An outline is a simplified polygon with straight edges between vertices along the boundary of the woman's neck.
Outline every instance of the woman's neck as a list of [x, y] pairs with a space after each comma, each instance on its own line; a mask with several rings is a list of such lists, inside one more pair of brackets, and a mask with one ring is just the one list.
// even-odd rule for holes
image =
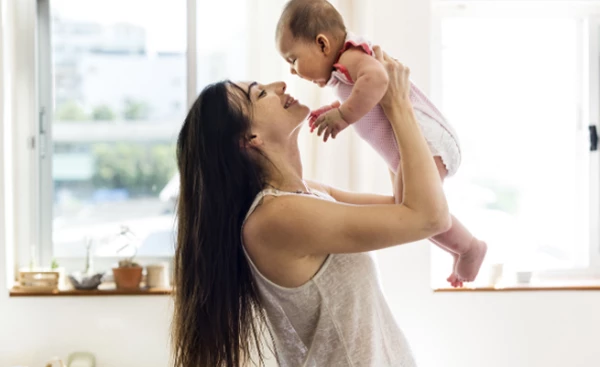
[[268, 162], [269, 170], [269, 177], [266, 182], [269, 186], [282, 191], [287, 191], [294, 192], [299, 191], [306, 192], [308, 191], [308, 187], [303, 179], [303, 173], [302, 164], [298, 147], [297, 146], [291, 149], [273, 154], [268, 154], [270, 165]]

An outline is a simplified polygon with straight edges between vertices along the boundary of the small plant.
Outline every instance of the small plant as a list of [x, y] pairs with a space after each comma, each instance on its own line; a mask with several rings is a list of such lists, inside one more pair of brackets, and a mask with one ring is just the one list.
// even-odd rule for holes
[[120, 268], [139, 267], [141, 266], [137, 263], [133, 261], [137, 253], [137, 247], [130, 242], [136, 239], [135, 235], [128, 226], [121, 226], [121, 229], [118, 235], [119, 237], [123, 237], [126, 241], [125, 245], [120, 248], [117, 252], [118, 253], [129, 247], [132, 247], [134, 251], [133, 255], [124, 259], [120, 260], [118, 264]]
[[139, 289], [143, 274], [142, 275], [143, 269], [134, 259], [137, 253], [137, 247], [131, 243], [132, 241], [137, 240], [133, 232], [127, 226], [122, 226], [117, 238], [124, 238], [125, 244], [116, 252], [118, 253], [129, 247], [133, 247], [133, 255], [120, 260], [117, 267], [112, 269], [117, 289], [128, 290]]
[[53, 258], [52, 262], [51, 263], [51, 269], [54, 270], [59, 268], [59, 264], [56, 258]]

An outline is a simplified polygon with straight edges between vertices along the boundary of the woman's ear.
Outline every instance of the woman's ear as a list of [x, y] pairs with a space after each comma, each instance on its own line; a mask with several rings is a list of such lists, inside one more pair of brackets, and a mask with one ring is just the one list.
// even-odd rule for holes
[[258, 139], [257, 135], [253, 134], [249, 135], [242, 138], [241, 138], [239, 143], [241, 148], [245, 149], [251, 147], [255, 147], [261, 142], [256, 139]]
[[329, 40], [326, 35], [322, 34], [318, 34], [316, 38], [316, 42], [319, 48], [319, 49], [324, 56], [328, 56], [331, 52], [331, 45]]
[[247, 139], [247, 144], [248, 146], [256, 148], [262, 145], [263, 143], [262, 139], [257, 135], [255, 134], [251, 134]]

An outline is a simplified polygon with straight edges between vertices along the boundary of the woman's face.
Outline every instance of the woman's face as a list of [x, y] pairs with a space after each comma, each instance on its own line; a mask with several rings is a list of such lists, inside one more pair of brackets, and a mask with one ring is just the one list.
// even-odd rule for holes
[[245, 93], [244, 98], [250, 101], [251, 107], [251, 134], [258, 136], [259, 140], [264, 143], [286, 143], [294, 134], [293, 133], [304, 121], [311, 110], [306, 106], [301, 104], [288, 94], [285, 94], [286, 86], [284, 82], [277, 82], [269, 84], [262, 84], [254, 82], [238, 82], [232, 89], [233, 92], [238, 94]]

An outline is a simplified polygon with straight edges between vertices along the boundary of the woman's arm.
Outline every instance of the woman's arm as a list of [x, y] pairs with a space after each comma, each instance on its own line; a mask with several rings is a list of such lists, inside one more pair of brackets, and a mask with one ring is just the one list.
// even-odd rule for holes
[[382, 53], [379, 47], [375, 45], [374, 50], [377, 59], [381, 61], [387, 70], [391, 81], [387, 92], [380, 102], [382, 108], [392, 126], [399, 148], [399, 152], [401, 157], [399, 171], [402, 177], [397, 177], [394, 186], [394, 192], [403, 192], [401, 206], [414, 210], [415, 215], [424, 215], [434, 222], [440, 224], [447, 229], [450, 225], [450, 215], [442, 186], [442, 182], [433, 158], [414, 115], [409, 96], [410, 90], [409, 69], [403, 66], [397, 61]]
[[397, 62], [382, 54], [379, 48], [375, 48], [377, 57], [385, 67], [390, 77], [389, 86], [381, 104], [394, 129], [402, 157], [401, 164], [404, 182], [404, 200], [402, 204], [362, 205], [343, 204], [310, 197], [293, 195], [266, 200], [249, 219], [244, 230], [244, 237], [247, 243], [257, 241], [267, 246], [297, 253], [301, 256], [369, 251], [424, 239], [446, 231], [450, 224], [450, 218], [440, 179], [425, 141], [415, 120], [408, 96], [409, 86], [407, 69]]
[[345, 191], [326, 185], [311, 181], [306, 181], [310, 188], [316, 190], [324, 192], [328, 194], [338, 202], [342, 203], [360, 205], [394, 204], [395, 200], [393, 196], [367, 193], [361, 193]]

